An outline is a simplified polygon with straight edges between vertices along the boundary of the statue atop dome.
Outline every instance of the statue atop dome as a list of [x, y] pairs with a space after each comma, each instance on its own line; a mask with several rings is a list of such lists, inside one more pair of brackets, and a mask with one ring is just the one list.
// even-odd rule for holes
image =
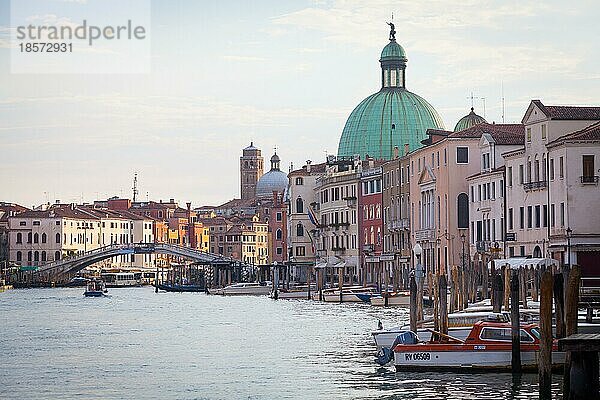
[[396, 32], [395, 30], [395, 26], [392, 21], [387, 23], [390, 27], [390, 31], [389, 38], [390, 41], [395, 41], [395, 36]]

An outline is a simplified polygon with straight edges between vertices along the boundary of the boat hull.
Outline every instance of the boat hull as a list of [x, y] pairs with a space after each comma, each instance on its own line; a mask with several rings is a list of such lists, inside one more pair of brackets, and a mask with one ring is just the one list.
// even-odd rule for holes
[[[387, 306], [410, 306], [410, 296], [388, 296], [388, 302]], [[370, 300], [371, 304], [375, 306], [385, 306], [385, 297], [372, 297]]]
[[[362, 299], [355, 294], [349, 294], [343, 293], [341, 297], [341, 302], [361, 303], [365, 302]], [[323, 301], [327, 302], [338, 303], [340, 302], [340, 297], [339, 293], [329, 293], [325, 294], [324, 292], [323, 297]]]
[[205, 291], [205, 287], [200, 285], [174, 285], [162, 284], [158, 284], [158, 289], [161, 290], [169, 292], [203, 292]]
[[[309, 299], [309, 296], [308, 291], [289, 291], [291, 292], [278, 291], [277, 296], [278, 299]], [[274, 296], [272, 292], [270, 297], [274, 298]]]
[[[393, 330], [392, 329], [385, 331], [373, 331], [372, 334], [378, 351], [384, 348], [391, 348], [397, 336], [407, 331], [406, 329]], [[451, 336], [461, 340], [465, 340], [471, 331], [471, 327], [464, 328], [449, 328], [448, 334]], [[420, 340], [426, 342], [430, 340], [432, 334], [430, 330], [424, 329], [418, 329], [417, 334]]]
[[105, 295], [104, 292], [100, 291], [85, 291], [84, 294], [85, 297], [101, 297]]
[[[507, 347], [503, 348], [488, 350], [443, 350], [439, 351], [423, 349], [423, 351], [405, 351], [396, 347], [394, 357], [394, 364], [397, 371], [428, 371], [439, 370], [454, 371], [458, 370], [477, 371], [510, 371], [512, 354], [509, 344]], [[538, 365], [539, 357], [539, 351], [535, 350], [525, 350], [521, 349], [521, 364], [523, 370], [536, 370]], [[564, 363], [565, 356], [565, 352], [553, 352], [553, 367], [557, 368]]]

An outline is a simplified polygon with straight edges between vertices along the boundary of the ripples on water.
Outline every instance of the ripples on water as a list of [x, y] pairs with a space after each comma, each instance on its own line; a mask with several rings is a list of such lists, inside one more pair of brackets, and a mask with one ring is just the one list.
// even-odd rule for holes
[[[305, 301], [274, 301], [265, 297], [220, 297], [189, 293], [154, 293], [152, 288], [110, 289], [111, 296], [106, 298], [83, 298], [81, 289], [47, 289], [13, 290], [0, 294], [0, 399], [85, 399], [92, 398], [115, 399], [135, 398], [214, 399], [537, 399], [537, 375], [525, 375], [515, 381], [510, 374], [395, 373], [392, 369], [378, 368], [373, 360], [374, 346], [370, 333], [380, 318], [386, 327], [408, 320], [406, 309], [385, 309], [353, 304], [328, 304]], [[554, 395], [559, 398], [560, 380], [555, 375]]]

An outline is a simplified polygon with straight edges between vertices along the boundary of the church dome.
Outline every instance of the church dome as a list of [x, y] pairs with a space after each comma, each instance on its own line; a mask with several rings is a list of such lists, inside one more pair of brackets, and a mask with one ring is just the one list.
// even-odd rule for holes
[[395, 146], [402, 150], [407, 143], [411, 151], [421, 146], [421, 141], [427, 137], [426, 133], [427, 129], [445, 129], [442, 119], [432, 105], [418, 95], [407, 90], [405, 82], [405, 72], [407, 59], [404, 49], [395, 41], [395, 32], [393, 26], [390, 35], [390, 42], [383, 49], [380, 60], [381, 68], [381, 88], [379, 92], [373, 94], [361, 101], [351, 113], [346, 122], [339, 142], [338, 157], [350, 157], [357, 155], [364, 159], [367, 155], [376, 159], [392, 159]]
[[260, 177], [256, 186], [256, 198], [269, 198], [273, 196], [273, 192], [284, 193], [288, 185], [288, 178], [286, 174], [280, 170], [280, 157], [275, 153], [271, 158], [271, 170]]
[[472, 106], [469, 114], [461, 118], [457, 123], [454, 129], [454, 132], [462, 131], [480, 123], [487, 123], [487, 121], [482, 117], [474, 113], [474, 109]]

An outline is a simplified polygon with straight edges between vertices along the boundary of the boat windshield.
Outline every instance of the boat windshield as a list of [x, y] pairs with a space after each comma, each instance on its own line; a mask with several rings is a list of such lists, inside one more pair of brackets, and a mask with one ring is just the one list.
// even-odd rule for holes
[[[511, 341], [512, 337], [511, 328], [484, 327], [480, 334], [480, 339], [484, 340], [507, 341]], [[520, 338], [521, 342], [533, 342], [534, 340], [524, 329], [520, 329]]]
[[538, 329], [539, 328], [532, 328], [530, 331], [533, 336], [537, 339], [539, 340], [541, 337], [540, 333]]

